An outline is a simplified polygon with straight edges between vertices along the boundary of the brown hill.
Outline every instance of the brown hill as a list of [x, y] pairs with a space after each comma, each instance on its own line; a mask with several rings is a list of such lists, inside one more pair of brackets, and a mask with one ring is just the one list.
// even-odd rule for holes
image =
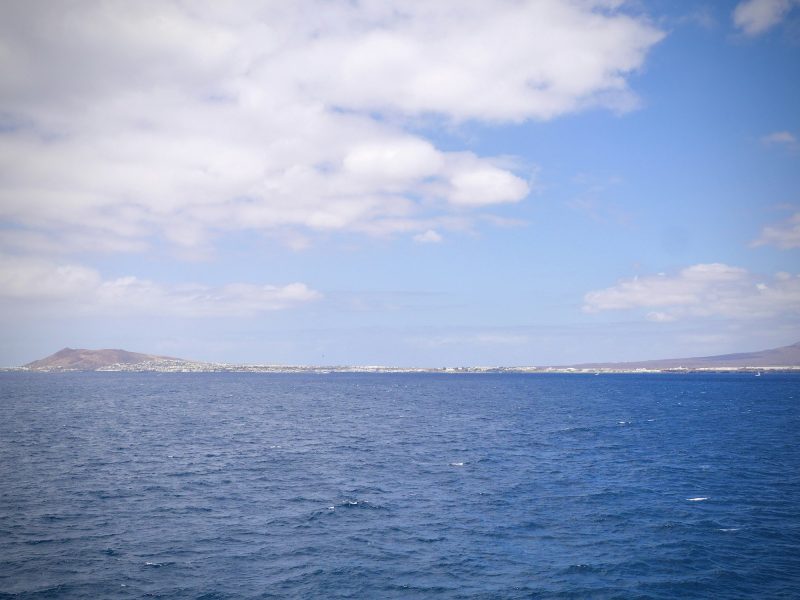
[[800, 366], [800, 342], [792, 345], [760, 351], [712, 356], [613, 363], [588, 363], [573, 366], [577, 368], [629, 369], [643, 369], [706, 368], [777, 367], [795, 367]]
[[110, 349], [94, 350], [65, 348], [43, 359], [23, 365], [27, 368], [38, 370], [93, 370], [115, 364], [134, 364], [152, 361], [166, 360], [177, 361], [181, 359], [131, 352], [119, 349]]

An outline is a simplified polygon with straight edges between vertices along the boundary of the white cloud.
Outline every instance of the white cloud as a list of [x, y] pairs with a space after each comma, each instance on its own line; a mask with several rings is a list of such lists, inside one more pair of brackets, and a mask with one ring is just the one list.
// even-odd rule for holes
[[345, 170], [354, 175], [390, 184], [397, 182], [413, 181], [439, 174], [444, 162], [443, 154], [434, 148], [432, 144], [417, 138], [410, 137], [396, 140], [386, 140], [358, 145], [347, 153], [343, 160]]
[[250, 316], [264, 312], [284, 309], [318, 299], [322, 295], [302, 283], [291, 283], [283, 286], [234, 283], [216, 287], [193, 284], [167, 286], [130, 276], [104, 280], [96, 270], [79, 265], [59, 264], [37, 258], [0, 256], [0, 299], [5, 303], [50, 304], [59, 315], [90, 313], [94, 314], [131, 315], [163, 315], [179, 317], [205, 317]]
[[430, 229], [422, 233], [418, 234], [414, 236], [414, 241], [421, 243], [440, 243], [443, 239], [441, 235], [434, 230]]
[[506, 171], [486, 164], [478, 165], [471, 169], [464, 169], [456, 172], [451, 179], [452, 192], [448, 194], [449, 198], [453, 203], [464, 206], [515, 202], [523, 198], [528, 192], [528, 186], [526, 182]]
[[87, 290], [97, 289], [102, 283], [100, 275], [95, 270], [79, 265], [60, 265], [37, 259], [0, 257], [0, 293], [5, 299], [28, 300], [67, 300], [83, 297]]
[[764, 318], [787, 314], [800, 314], [800, 275], [779, 273], [769, 280], [759, 278], [747, 270], [718, 263], [694, 265], [683, 269], [674, 275], [662, 274], [620, 281], [612, 287], [587, 293], [584, 298], [584, 311], [592, 313], [609, 310], [647, 310], [646, 319], [658, 322], [666, 322], [688, 317]]
[[733, 23], [746, 34], [752, 36], [761, 34], [781, 22], [794, 5], [798, 4], [797, 0], [745, 0], [737, 5], [733, 14]]
[[637, 103], [626, 78], [642, 66], [648, 50], [664, 36], [643, 17], [625, 13], [624, 3], [601, 0], [541, 0], [465, 3], [454, 0], [402, 3], [305, 0], [291, 3], [141, 2], [5, 3], [0, 30], [0, 170], [0, 221], [13, 227], [3, 244], [26, 250], [136, 250], [159, 237], [178, 247], [203, 248], [217, 236], [243, 230], [271, 232], [291, 240], [320, 231], [418, 234], [453, 217], [483, 221], [469, 212], [525, 198], [530, 190], [529, 164], [520, 171], [491, 157], [440, 149], [405, 125], [422, 114], [438, 125], [471, 119], [494, 122], [548, 119], [590, 107], [624, 110]]
[[788, 218], [783, 223], [766, 226], [762, 229], [760, 237], [751, 244], [755, 246], [768, 245], [773, 245], [784, 249], [788, 249], [800, 247], [800, 212], [796, 212]]
[[517, 2], [414, 2], [396, 6], [376, 2], [358, 16], [360, 23], [348, 21], [349, 37], [326, 36], [306, 48], [301, 62], [312, 72], [315, 89], [335, 104], [363, 110], [391, 110], [401, 113], [437, 113], [457, 119], [521, 120], [528, 118], [550, 118], [589, 104], [617, 106], [628, 94], [623, 76], [641, 66], [646, 50], [663, 36], [645, 21], [618, 13], [612, 3], [601, 1], [565, 2], [557, 0]]

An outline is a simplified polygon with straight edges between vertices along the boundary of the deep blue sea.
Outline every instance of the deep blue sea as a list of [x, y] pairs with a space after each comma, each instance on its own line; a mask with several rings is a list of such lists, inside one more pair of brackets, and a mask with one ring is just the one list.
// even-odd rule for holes
[[288, 374], [2, 373], [0, 377], [0, 598], [653, 598], [800, 598], [800, 376], [783, 374], [591, 375]]

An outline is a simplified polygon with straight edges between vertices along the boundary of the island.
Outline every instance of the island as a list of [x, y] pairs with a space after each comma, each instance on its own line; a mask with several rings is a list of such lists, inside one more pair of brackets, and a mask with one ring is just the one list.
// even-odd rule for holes
[[791, 345], [753, 352], [688, 358], [608, 363], [587, 363], [563, 366], [477, 366], [425, 368], [386, 366], [340, 366], [213, 363], [113, 349], [94, 350], [65, 348], [49, 356], [9, 370], [48, 373], [82, 371], [109, 372], [238, 372], [261, 373], [510, 373], [577, 373], [590, 374], [613, 373], [675, 373], [698, 372], [737, 372], [800, 371], [800, 342]]

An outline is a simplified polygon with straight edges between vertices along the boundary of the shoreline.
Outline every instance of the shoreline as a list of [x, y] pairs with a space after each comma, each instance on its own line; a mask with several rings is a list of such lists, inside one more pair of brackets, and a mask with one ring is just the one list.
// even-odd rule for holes
[[247, 365], [181, 362], [176, 361], [152, 361], [152, 362], [129, 364], [114, 364], [94, 369], [42, 368], [16, 367], [0, 368], [2, 372], [56, 373], [95, 372], [113, 372], [188, 373], [288, 373], [311, 374], [346, 373], [389, 374], [395, 373], [444, 374], [575, 374], [590, 375], [613, 374], [675, 374], [698, 373], [750, 373], [756, 376], [762, 373], [783, 373], [800, 372], [800, 366], [747, 366], [727, 367], [719, 366], [654, 368], [594, 367], [590, 368], [578, 367], [445, 367], [439, 368], [372, 366], [311, 366], [289, 365]]

